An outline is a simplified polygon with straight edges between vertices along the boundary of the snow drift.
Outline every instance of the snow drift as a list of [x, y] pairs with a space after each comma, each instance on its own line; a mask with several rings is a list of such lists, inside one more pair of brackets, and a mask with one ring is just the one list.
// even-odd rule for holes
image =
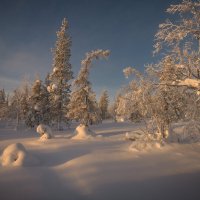
[[44, 140], [51, 139], [53, 136], [51, 128], [48, 126], [43, 124], [39, 124], [41, 125], [38, 125], [36, 130], [37, 132], [37, 134], [38, 132], [40, 136], [40, 140]]
[[76, 134], [73, 138], [72, 136], [72, 139], [88, 139], [94, 137], [95, 137], [95, 133], [86, 126], [82, 124], [81, 124], [78, 126], [77, 127], [75, 131], [75, 135]]
[[15, 143], [6, 147], [4, 150], [0, 160], [1, 160], [1, 165], [4, 166], [30, 166], [38, 164], [38, 160], [26, 151], [25, 147], [20, 143]]

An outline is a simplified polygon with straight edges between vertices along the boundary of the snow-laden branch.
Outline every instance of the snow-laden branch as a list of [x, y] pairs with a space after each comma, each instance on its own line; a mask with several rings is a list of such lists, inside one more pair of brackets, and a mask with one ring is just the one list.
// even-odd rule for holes
[[89, 71], [91, 67], [92, 62], [94, 59], [107, 58], [109, 56], [110, 52], [109, 50], [105, 50], [97, 49], [99, 50], [95, 50], [88, 53], [86, 53], [86, 57], [81, 62], [81, 69], [77, 78], [74, 83], [75, 85], [83, 82], [83, 80], [88, 81]]
[[200, 88], [200, 80], [198, 79], [194, 79], [186, 78], [185, 80], [181, 80], [176, 83], [172, 83], [175, 85], [182, 86], [186, 86], [191, 88], [198, 89]]
[[97, 49], [99, 50], [95, 50], [88, 53], [86, 53], [86, 55], [85, 59], [81, 61], [81, 65], [83, 69], [85, 67], [89, 68], [91, 66], [92, 60], [102, 58], [107, 58], [109, 56], [110, 52], [109, 50], [105, 50]]

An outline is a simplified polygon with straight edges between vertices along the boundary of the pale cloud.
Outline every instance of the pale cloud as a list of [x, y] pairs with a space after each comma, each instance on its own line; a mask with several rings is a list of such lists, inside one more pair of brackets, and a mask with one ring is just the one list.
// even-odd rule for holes
[[15, 71], [24, 73], [28, 72], [28, 73], [32, 72], [36, 72], [41, 68], [37, 66], [39, 64], [38, 59], [38, 57], [33, 54], [32, 54], [28, 52], [17, 52], [15, 53], [10, 55], [10, 57], [3, 62], [2, 66], [4, 70], [8, 70], [10, 72], [15, 72]]

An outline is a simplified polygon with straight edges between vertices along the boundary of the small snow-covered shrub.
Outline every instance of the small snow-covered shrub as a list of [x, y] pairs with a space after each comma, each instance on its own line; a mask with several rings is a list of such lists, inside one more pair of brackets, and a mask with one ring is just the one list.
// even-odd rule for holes
[[37, 132], [38, 134], [39, 132], [40, 138], [41, 140], [50, 139], [53, 137], [52, 131], [50, 127], [46, 125], [42, 124], [38, 125], [36, 130]]
[[130, 151], [139, 151], [148, 150], [156, 148], [162, 148], [160, 147], [164, 145], [164, 142], [161, 133], [149, 134], [145, 134], [137, 133], [131, 132], [133, 133], [126, 133], [125, 135], [125, 139], [131, 140], [133, 141], [129, 148]]
[[1, 165], [4, 166], [29, 166], [36, 165], [38, 162], [38, 160], [28, 153], [25, 148], [21, 143], [15, 143], [10, 145], [5, 148], [1, 157]]
[[93, 137], [94, 135], [95, 137], [95, 133], [88, 128], [89, 127], [82, 124], [81, 124], [76, 128], [75, 133], [76, 134], [73, 138], [72, 136], [72, 139], [88, 139]]
[[51, 137], [53, 136], [47, 133], [44, 133], [40, 138], [40, 140], [45, 140], [53, 138]]

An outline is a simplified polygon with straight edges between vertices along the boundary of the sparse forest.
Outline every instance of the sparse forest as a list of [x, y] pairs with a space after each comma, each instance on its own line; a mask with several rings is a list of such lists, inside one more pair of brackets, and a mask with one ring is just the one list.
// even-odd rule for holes
[[[107, 68], [113, 63], [109, 62], [113, 53], [108, 49], [91, 49], [83, 55], [78, 73], [74, 73], [74, 67], [71, 63], [73, 40], [70, 30], [70, 23], [64, 18], [55, 36], [54, 47], [52, 51], [51, 65], [43, 81], [38, 74], [33, 82], [25, 80], [11, 92], [7, 92], [4, 88], [0, 88], [0, 185], [0, 200], [10, 200], [16, 198], [30, 200], [34, 199], [83, 200], [117, 199], [132, 200], [158, 199], [169, 200], [199, 199], [200, 157], [200, 0], [184, 0], [176, 4], [169, 5], [166, 11], [167, 19], [159, 25], [154, 38], [152, 49], [152, 60], [143, 66], [136, 66], [134, 62], [126, 65], [121, 73], [126, 83], [117, 90], [114, 98], [111, 91], [104, 86], [100, 88], [101, 94], [95, 92], [91, 75], [98, 76], [97, 68], [106, 60]], [[91, 33], [91, 41], [83, 41], [89, 45], [97, 39], [108, 42], [106, 36], [95, 37]], [[111, 8], [106, 4], [109, 8], [109, 12], [113, 9], [119, 12], [121, 17], [120, 9]], [[80, 30], [84, 28], [88, 29], [87, 24], [82, 24]], [[107, 71], [108, 76], [113, 76], [112, 72]], [[121, 57], [126, 57], [127, 52], [124, 53]], [[121, 37], [120, 31], [116, 35]], [[87, 34], [84, 31], [78, 34]], [[126, 12], [126, 17], [131, 13]], [[85, 16], [86, 11], [82, 11]]]
[[89, 72], [91, 65], [93, 59], [97, 59], [109, 56], [109, 51], [99, 50], [92, 51], [86, 54], [86, 58], [81, 61], [81, 65], [80, 72], [73, 81], [73, 68], [70, 63], [72, 39], [68, 32], [69, 27], [67, 19], [63, 19], [60, 29], [57, 33], [57, 38], [53, 52], [53, 57], [52, 72], [48, 74], [44, 85], [41, 79], [36, 80], [33, 84], [27, 83], [14, 91], [12, 95], [7, 96], [3, 88], [1, 91], [1, 120], [16, 120], [16, 128], [23, 123], [27, 126], [33, 128], [42, 123], [61, 130], [68, 125], [74, 120], [87, 126], [93, 124], [98, 123], [111, 116], [114, 120], [120, 121], [129, 120], [133, 122], [145, 121], [146, 127], [146, 134], [160, 133], [164, 139], [170, 134], [171, 128], [171, 124], [180, 121], [191, 121], [194, 125], [194, 120], [198, 124], [200, 108], [199, 94], [200, 76], [200, 41], [199, 20], [200, 22], [199, 2], [185, 0], [177, 5], [172, 5], [167, 9], [167, 13], [179, 16], [175, 19], [167, 19], [164, 23], [160, 24], [157, 32], [155, 36], [154, 56], [160, 56], [159, 62], [146, 65], [145, 72], [141, 72], [131, 67], [125, 68], [123, 72], [126, 78], [133, 77], [128, 86], [121, 89], [114, 103], [112, 109], [108, 110], [108, 102], [109, 96], [105, 90], [97, 103], [96, 95], [92, 89], [92, 85], [89, 79]]

